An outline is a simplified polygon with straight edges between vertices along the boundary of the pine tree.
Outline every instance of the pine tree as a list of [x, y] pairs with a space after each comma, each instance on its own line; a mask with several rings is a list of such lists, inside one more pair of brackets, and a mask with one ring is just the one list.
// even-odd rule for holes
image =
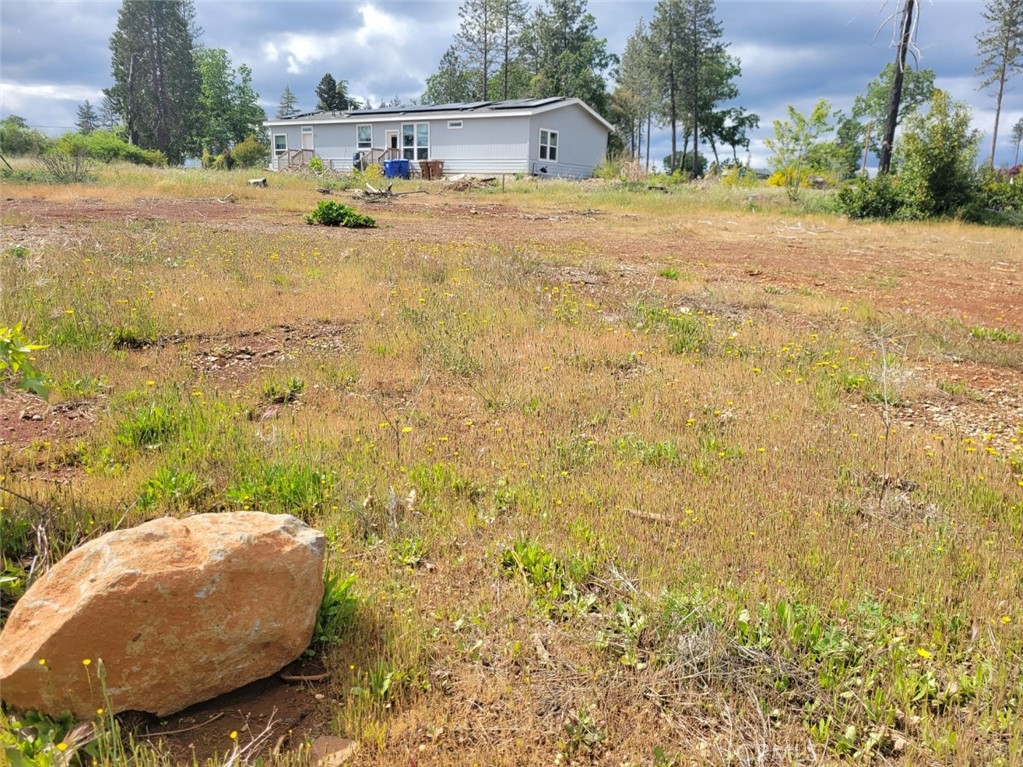
[[602, 74], [617, 63], [617, 57], [607, 51], [606, 38], [597, 38], [596, 20], [586, 9], [586, 0], [546, 0], [545, 4], [537, 8], [524, 33], [523, 44], [535, 74], [532, 83], [533, 95], [540, 98], [559, 96], [579, 98], [602, 114], [607, 111], [607, 84]]
[[1015, 166], [1019, 164], [1019, 156], [1021, 143], [1023, 143], [1023, 116], [1014, 125], [1010, 133], [1010, 139], [1015, 147], [1015, 156], [1013, 164]]
[[120, 124], [120, 117], [114, 108], [111, 101], [108, 97], [104, 96], [99, 106], [98, 123], [98, 127], [107, 130], [113, 131]]
[[474, 102], [480, 100], [482, 93], [479, 89], [480, 79], [460, 56], [456, 46], [450, 46], [442, 56], [437, 71], [426, 79], [427, 86], [421, 100], [426, 104], [440, 104]]
[[510, 99], [513, 87], [512, 78], [512, 71], [515, 59], [521, 49], [521, 36], [526, 19], [528, 6], [524, 0], [497, 0], [498, 21], [499, 31], [497, 52], [501, 59], [501, 98], [505, 100]]
[[99, 124], [99, 115], [87, 99], [78, 107], [76, 127], [81, 135], [87, 135], [98, 128]]
[[982, 15], [989, 24], [988, 28], [976, 36], [978, 51], [982, 58], [976, 72], [984, 77], [977, 89], [983, 89], [995, 85], [995, 118], [989, 163], [993, 168], [1003, 99], [1007, 81], [1023, 70], [1023, 0], [989, 0]]
[[338, 104], [338, 85], [334, 78], [330, 73], [325, 73], [316, 87], [315, 93], [317, 97], [317, 109], [323, 111], [344, 111]]
[[468, 64], [477, 72], [480, 79], [480, 90], [483, 100], [488, 100], [488, 83], [501, 37], [500, 14], [501, 0], [464, 0], [459, 10], [460, 24], [459, 32], [455, 39], [457, 48], [464, 56]]
[[299, 113], [297, 106], [297, 98], [290, 89], [290, 85], [286, 84], [284, 90], [281, 94], [277, 111], [275, 115], [276, 119], [284, 119], [289, 118]]
[[195, 118], [201, 81], [193, 54], [194, 38], [202, 33], [194, 26], [194, 8], [192, 0], [123, 0], [115, 31], [110, 42], [114, 85], [104, 91], [114, 110], [125, 118], [130, 143], [164, 152], [172, 163], [180, 163], [191, 141], [190, 128]]

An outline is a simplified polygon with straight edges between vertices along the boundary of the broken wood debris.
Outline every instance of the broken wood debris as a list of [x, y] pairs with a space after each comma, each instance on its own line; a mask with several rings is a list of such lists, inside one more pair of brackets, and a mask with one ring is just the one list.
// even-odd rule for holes
[[392, 189], [393, 184], [389, 184], [385, 189], [381, 190], [376, 188], [367, 182], [364, 189], [358, 189], [353, 192], [353, 198], [362, 200], [369, 203], [379, 202], [389, 200], [396, 199], [409, 194], [422, 193], [424, 190], [416, 190], [405, 192], [394, 192]]

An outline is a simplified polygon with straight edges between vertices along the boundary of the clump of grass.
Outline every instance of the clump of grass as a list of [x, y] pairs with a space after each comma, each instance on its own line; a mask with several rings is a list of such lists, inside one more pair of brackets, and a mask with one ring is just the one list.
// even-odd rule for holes
[[972, 326], [969, 331], [971, 337], [986, 341], [992, 341], [1000, 343], [1020, 343], [1023, 339], [1023, 334], [1018, 332], [1000, 328], [988, 328], [980, 326]]

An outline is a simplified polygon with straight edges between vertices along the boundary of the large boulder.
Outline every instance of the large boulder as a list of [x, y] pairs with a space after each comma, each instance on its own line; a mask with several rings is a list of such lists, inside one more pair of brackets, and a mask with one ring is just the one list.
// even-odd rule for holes
[[323, 588], [324, 536], [291, 515], [238, 512], [158, 519], [131, 529], [109, 533], [72, 551], [32, 585], [13, 610], [0, 637], [0, 697], [12, 706], [56, 715], [68, 710], [80, 717], [90, 717], [104, 704], [98, 670], [102, 660], [113, 709], [145, 711], [164, 716], [272, 674], [298, 657], [310, 643]]

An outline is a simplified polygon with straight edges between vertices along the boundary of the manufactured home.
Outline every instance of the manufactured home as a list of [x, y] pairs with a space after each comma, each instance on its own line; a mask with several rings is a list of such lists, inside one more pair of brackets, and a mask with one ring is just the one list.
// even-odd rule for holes
[[578, 98], [552, 98], [383, 108], [345, 112], [317, 112], [266, 121], [273, 148], [270, 170], [282, 170], [307, 164], [314, 156], [333, 170], [343, 171], [389, 160], [408, 160], [412, 173], [442, 164], [444, 174], [494, 175], [506, 173], [588, 178], [605, 156], [611, 124]]

